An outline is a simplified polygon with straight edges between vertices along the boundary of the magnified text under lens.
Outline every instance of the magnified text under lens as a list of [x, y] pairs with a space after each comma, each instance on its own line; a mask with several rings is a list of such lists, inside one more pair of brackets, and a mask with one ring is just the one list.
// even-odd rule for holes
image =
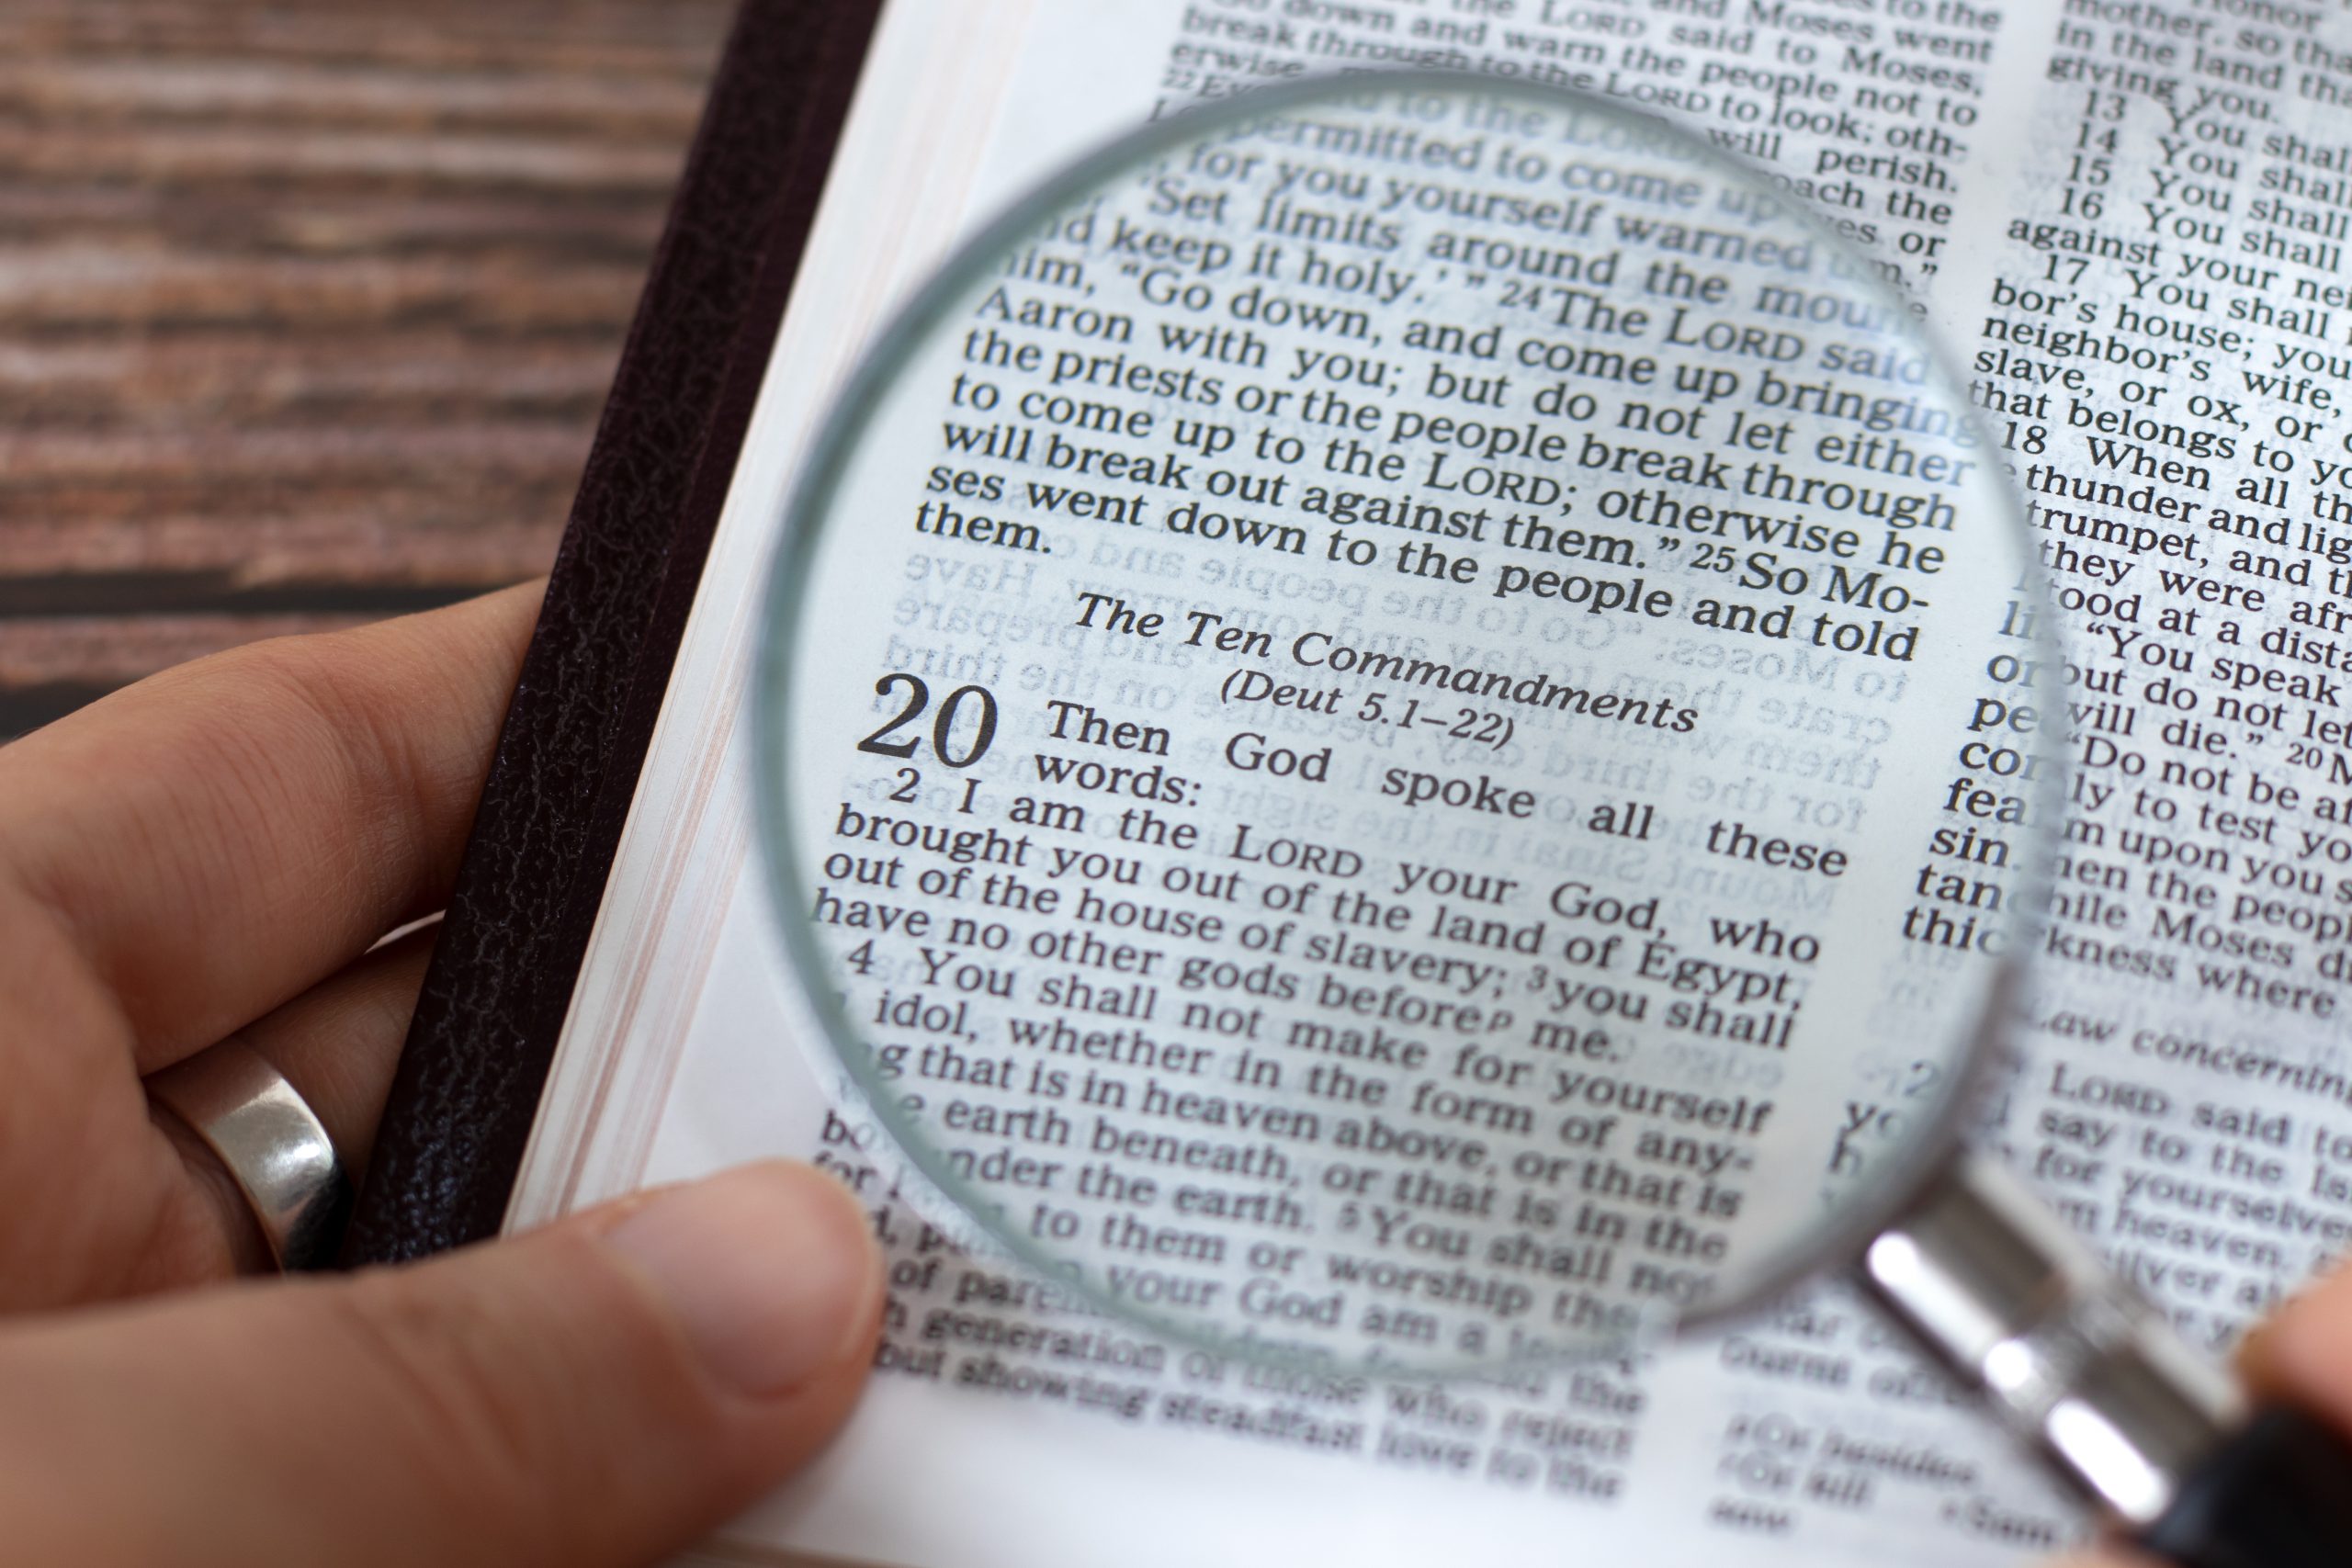
[[1886, 1183], [1910, 1134], [1948, 1115], [2013, 929], [2043, 780], [2027, 547], [2004, 477], [1905, 300], [1765, 181], [1644, 120], [1472, 83], [1306, 97], [1159, 128], [1085, 168], [968, 254], [870, 365], [803, 492], [768, 679], [789, 743], [763, 757], [787, 921], [852, 1077], [916, 1163], [1005, 1246], [1091, 1300], [1216, 1347], [1420, 1371], [1600, 1348], [1785, 1280]]

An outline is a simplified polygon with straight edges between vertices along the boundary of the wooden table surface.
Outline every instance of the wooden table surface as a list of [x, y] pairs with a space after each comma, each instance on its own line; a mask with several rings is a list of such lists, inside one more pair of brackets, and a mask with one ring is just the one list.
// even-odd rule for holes
[[0, 738], [21, 732], [155, 668], [254, 637], [420, 608], [538, 573], [549, 559], [729, 10], [718, 0], [0, 0]]

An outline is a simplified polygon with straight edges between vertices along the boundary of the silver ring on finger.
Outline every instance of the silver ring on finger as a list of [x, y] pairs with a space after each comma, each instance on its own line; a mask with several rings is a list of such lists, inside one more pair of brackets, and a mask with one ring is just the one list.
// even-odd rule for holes
[[174, 1113], [215, 1154], [243, 1196], [279, 1269], [288, 1271], [315, 1269], [333, 1263], [350, 1206], [352, 1188], [324, 1125], [286, 1077], [251, 1048], [232, 1037], [147, 1077], [144, 1084], [151, 1099]]

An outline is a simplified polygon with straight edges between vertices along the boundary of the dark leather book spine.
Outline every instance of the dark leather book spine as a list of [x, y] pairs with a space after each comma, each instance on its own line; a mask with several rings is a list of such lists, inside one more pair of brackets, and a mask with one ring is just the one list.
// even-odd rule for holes
[[724, 49], [552, 568], [547, 598], [501, 735], [474, 827], [342, 1253], [346, 1267], [417, 1258], [494, 1235], [506, 1209], [709, 543], [879, 8], [880, 0], [746, 0]]

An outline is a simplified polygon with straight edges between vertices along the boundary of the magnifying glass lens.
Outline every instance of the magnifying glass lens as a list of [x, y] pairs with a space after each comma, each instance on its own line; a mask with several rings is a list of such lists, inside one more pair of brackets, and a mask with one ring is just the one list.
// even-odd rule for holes
[[1300, 91], [1159, 126], [1098, 155], [984, 234], [910, 308], [853, 386], [800, 490], [768, 631], [760, 755], [765, 841], [788, 943], [849, 1077], [910, 1160], [991, 1239], [1091, 1303], [1224, 1350], [1430, 1372], [1599, 1350], [1756, 1299], [1851, 1244], [1941, 1149], [2020, 921], [2053, 777], [2029, 542], [2001, 467], [1905, 299], [1790, 193], [1660, 125], [1595, 104], [1490, 83]]

